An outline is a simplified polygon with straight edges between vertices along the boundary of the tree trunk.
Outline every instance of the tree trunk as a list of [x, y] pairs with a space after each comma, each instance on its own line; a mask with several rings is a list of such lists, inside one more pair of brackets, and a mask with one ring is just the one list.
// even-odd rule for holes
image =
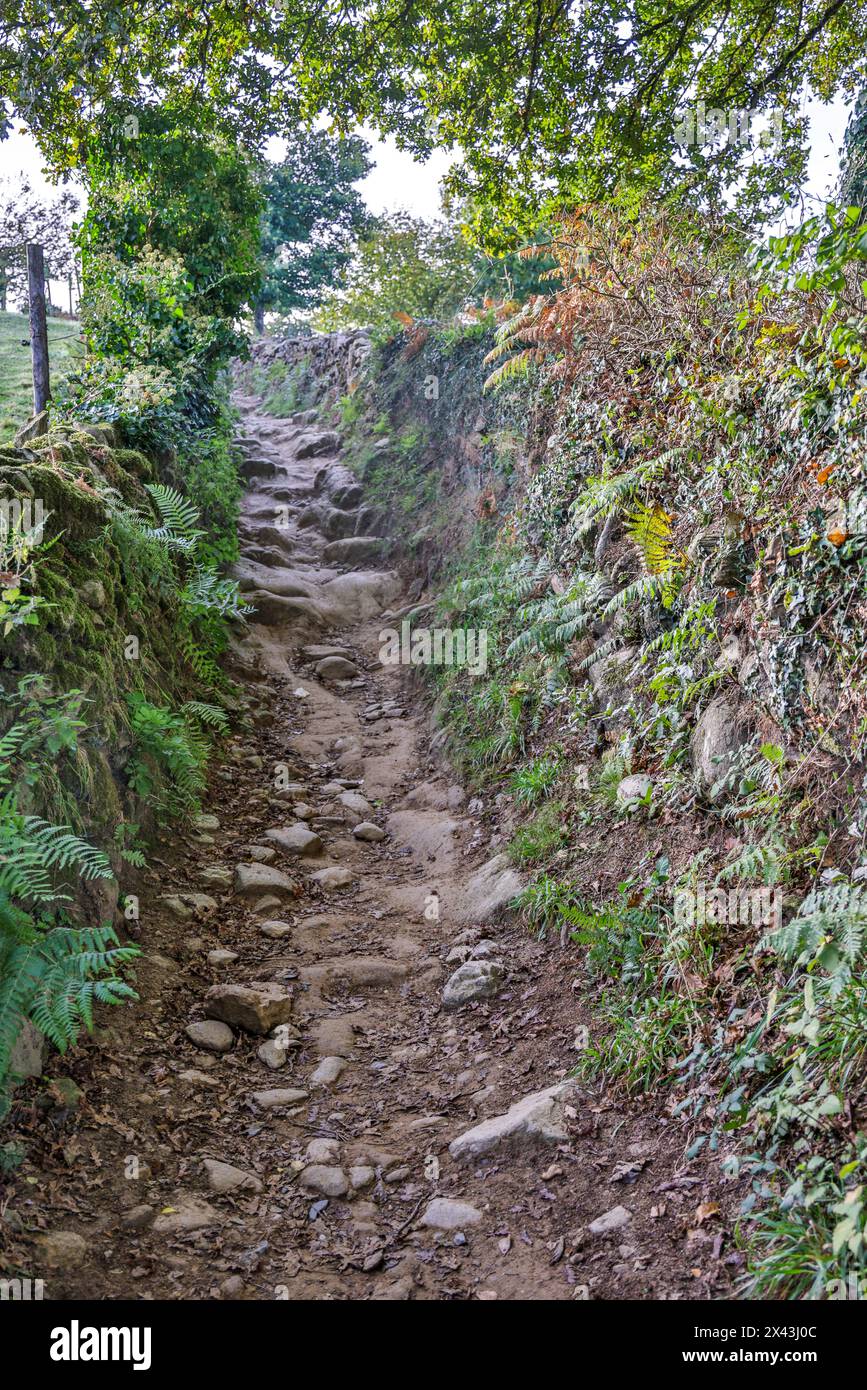
[[264, 335], [265, 327], [265, 308], [264, 303], [261, 299], [256, 301], [254, 308], [254, 324], [256, 332], [260, 335]]

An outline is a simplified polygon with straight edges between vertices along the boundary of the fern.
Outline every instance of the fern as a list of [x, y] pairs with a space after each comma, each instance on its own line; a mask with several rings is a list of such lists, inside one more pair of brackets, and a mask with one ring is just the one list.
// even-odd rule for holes
[[47, 932], [41, 940], [34, 977], [34, 987], [29, 1009], [31, 1020], [62, 1053], [75, 1041], [82, 1024], [90, 1032], [93, 1027], [93, 1008], [95, 1003], [116, 1004], [137, 997], [132, 987], [119, 978], [117, 971], [138, 956], [138, 948], [120, 946], [113, 928], [108, 926], [100, 928], [81, 928], [59, 927]]
[[0, 801], [0, 892], [8, 897], [31, 900], [36, 905], [67, 899], [69, 895], [56, 888], [55, 872], [63, 873], [73, 869], [83, 878], [112, 877], [111, 865], [106, 855], [75, 835], [68, 826], [55, 826], [37, 817], [22, 814], [18, 811], [15, 792], [9, 790]]
[[537, 346], [520, 346], [537, 325], [540, 313], [546, 301], [544, 296], [532, 296], [517, 312], [498, 329], [496, 344], [483, 360], [486, 365], [498, 360], [507, 353], [516, 353], [488, 376], [483, 386], [484, 391], [495, 389], [517, 375], [525, 375], [532, 364], [543, 359], [543, 351]]
[[666, 580], [657, 574], [647, 574], [632, 582], [614, 595], [605, 606], [602, 612], [603, 621], [636, 602], [645, 602], [664, 599], [667, 591]]
[[596, 523], [617, 511], [650, 483], [659, 479], [664, 473], [669, 463], [684, 451], [679, 448], [674, 448], [653, 459], [642, 461], [633, 467], [614, 474], [604, 473], [601, 477], [588, 479], [585, 490], [573, 505], [576, 532], [580, 536], [590, 530]]
[[195, 701], [191, 701], [184, 704], [181, 711], [183, 715], [190, 717], [211, 728], [215, 729], [223, 735], [229, 732], [229, 723], [228, 718], [224, 710], [217, 706]]
[[160, 542], [169, 547], [192, 552], [205, 533], [198, 528], [199, 514], [196, 505], [175, 489], [162, 484], [147, 484], [147, 490], [156, 505], [163, 523], [161, 527], [143, 527], [145, 535]]
[[153, 704], [139, 695], [131, 695], [128, 699], [137, 748], [126, 770], [134, 792], [143, 797], [154, 797], [159, 810], [174, 813], [197, 811], [205, 784], [205, 769], [212, 748], [208, 730], [222, 735], [229, 729], [226, 713], [216, 706], [196, 701], [187, 702], [179, 712]]
[[578, 666], [579, 673], [587, 672], [594, 666], [622, 649], [622, 637], [616, 636], [599, 644]]
[[107, 856], [74, 834], [68, 826], [57, 826], [19, 811], [12, 790], [0, 800], [0, 1116], [7, 1110], [10, 1060], [24, 1021], [28, 1018], [57, 1046], [63, 1050], [73, 1043], [81, 1026], [92, 1028], [94, 1003], [116, 1003], [133, 996], [133, 991], [116, 973], [138, 953], [135, 947], [120, 947], [111, 927], [84, 930], [33, 917], [34, 909], [57, 911], [71, 896], [56, 885], [56, 875], [72, 872], [85, 879], [112, 876]]
[[181, 602], [192, 617], [201, 617], [207, 614], [217, 614], [222, 617], [235, 619], [247, 616], [255, 611], [254, 606], [243, 601], [236, 581], [219, 577], [214, 570], [203, 567], [196, 567], [188, 578], [180, 593]]
[[528, 652], [554, 652], [561, 651], [578, 636], [585, 632], [590, 620], [589, 614], [584, 611], [584, 599], [573, 590], [564, 595], [553, 595], [526, 607], [518, 612], [516, 621], [528, 624], [524, 630], [513, 639], [506, 651], [506, 657], [520, 656]]
[[758, 880], [769, 886], [779, 883], [782, 875], [786, 857], [785, 847], [779, 837], [756, 844], [748, 844], [734, 860], [724, 866], [717, 875], [717, 882]]
[[183, 632], [180, 638], [180, 647], [186, 660], [200, 682], [212, 690], [217, 690], [226, 686], [226, 679], [221, 669], [211, 655], [197, 644], [191, 632]]
[[666, 575], [678, 564], [678, 555], [672, 539], [671, 518], [659, 503], [647, 504], [639, 503], [627, 519], [626, 524], [627, 533], [638, 549], [647, 573], [654, 575]]
[[763, 937], [760, 946], [772, 950], [782, 958], [804, 966], [818, 965], [827, 972], [829, 993], [832, 998], [837, 997], [850, 981], [863, 956], [867, 931], [867, 890], [844, 882], [811, 890], [790, 922]]
[[518, 352], [512, 357], [506, 360], [487, 377], [483, 387], [484, 392], [497, 389], [516, 377], [526, 377], [531, 367], [537, 363], [543, 360], [544, 355], [541, 349], [532, 347], [527, 347]]

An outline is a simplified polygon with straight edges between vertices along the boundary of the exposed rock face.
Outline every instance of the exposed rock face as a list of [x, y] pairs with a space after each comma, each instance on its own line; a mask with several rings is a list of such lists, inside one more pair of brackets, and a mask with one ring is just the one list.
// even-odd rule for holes
[[726, 696], [719, 696], [704, 710], [697, 723], [690, 742], [692, 761], [697, 786], [702, 795], [710, 797], [715, 783], [724, 778], [731, 768], [734, 756], [739, 748], [749, 741], [751, 731], [743, 714]]
[[277, 1025], [288, 1021], [292, 1013], [293, 995], [278, 984], [271, 982], [255, 982], [248, 984], [218, 984], [211, 987], [206, 996], [205, 1009], [209, 1017], [240, 1028], [257, 1035], [266, 1035]]
[[485, 1155], [499, 1155], [534, 1145], [550, 1145], [564, 1142], [568, 1136], [565, 1126], [564, 1105], [576, 1092], [575, 1083], [567, 1081], [521, 1098], [503, 1114], [488, 1119], [454, 1139], [448, 1147], [452, 1157], [459, 1161], [473, 1161]]
[[345, 565], [357, 564], [377, 558], [381, 553], [385, 543], [382, 539], [370, 536], [354, 536], [332, 541], [324, 548], [323, 557], [326, 563]]
[[494, 918], [498, 912], [506, 908], [524, 886], [525, 880], [512, 866], [508, 853], [501, 853], [481, 866], [465, 883], [459, 907], [460, 920], [482, 924]]

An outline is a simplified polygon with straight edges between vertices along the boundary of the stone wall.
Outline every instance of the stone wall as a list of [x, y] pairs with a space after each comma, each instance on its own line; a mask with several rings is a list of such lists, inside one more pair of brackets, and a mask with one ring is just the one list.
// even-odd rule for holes
[[251, 360], [254, 365], [268, 368], [279, 362], [291, 368], [304, 367], [312, 387], [311, 405], [330, 397], [334, 398], [354, 392], [365, 377], [372, 349], [368, 332], [360, 329], [325, 334], [282, 338], [264, 338], [252, 343]]

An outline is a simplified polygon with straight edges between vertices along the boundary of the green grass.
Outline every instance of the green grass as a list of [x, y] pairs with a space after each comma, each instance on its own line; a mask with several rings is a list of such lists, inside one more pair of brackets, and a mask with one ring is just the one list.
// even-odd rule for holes
[[568, 837], [568, 830], [563, 820], [563, 803], [551, 802], [520, 828], [510, 842], [509, 851], [514, 861], [519, 864], [536, 864], [544, 862], [564, 844]]
[[[32, 414], [32, 385], [29, 340], [29, 322], [26, 315], [14, 312], [0, 312], [0, 443], [6, 443]], [[76, 320], [48, 318], [50, 377], [53, 386], [67, 374], [75, 357], [81, 356], [83, 351], [77, 337], [79, 326]]]

